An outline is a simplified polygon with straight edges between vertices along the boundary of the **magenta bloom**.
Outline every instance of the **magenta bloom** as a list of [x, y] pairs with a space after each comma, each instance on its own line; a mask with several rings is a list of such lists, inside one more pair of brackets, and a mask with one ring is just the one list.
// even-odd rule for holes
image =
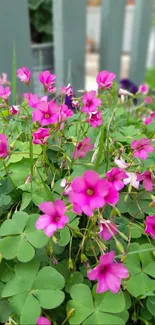
[[56, 229], [63, 229], [65, 225], [69, 220], [67, 216], [65, 215], [66, 209], [66, 207], [63, 201], [61, 200], [57, 200], [53, 203], [54, 202], [45, 202], [40, 204], [39, 207], [39, 208], [44, 214], [39, 216], [39, 217], [36, 223], [36, 227], [39, 231], [39, 229], [43, 229], [46, 235], [50, 237], [53, 236], [54, 232], [58, 230]]
[[113, 223], [110, 222], [110, 220], [105, 220], [107, 221], [102, 222], [104, 221], [100, 221], [99, 225], [100, 229], [99, 235], [101, 239], [104, 239], [106, 241], [112, 238], [112, 236], [117, 234], [117, 225]]
[[102, 105], [102, 101], [98, 98], [96, 96], [96, 91], [92, 91], [94, 90], [90, 91], [84, 94], [83, 99], [82, 97], [82, 101], [84, 105], [82, 109], [82, 112], [90, 113], [91, 112], [97, 111], [97, 107]]
[[6, 157], [8, 152], [7, 151], [7, 139], [5, 135], [4, 134], [0, 134], [0, 158], [5, 158]]
[[66, 95], [69, 96], [73, 96], [74, 94], [73, 88], [72, 88], [71, 84], [68, 84], [67, 88], [66, 86], [62, 86], [60, 89], [60, 91], [61, 95], [66, 96]]
[[39, 74], [39, 80], [43, 85], [45, 90], [47, 90], [50, 85], [54, 84], [56, 77], [55, 75], [50, 73], [51, 72], [47, 70], [42, 72]]
[[91, 144], [91, 140], [88, 136], [87, 138], [85, 138], [77, 144], [75, 151], [73, 153], [73, 157], [74, 159], [81, 158], [85, 157], [87, 152], [91, 151], [94, 147], [94, 146], [95, 145]]
[[99, 72], [97, 76], [96, 80], [98, 84], [99, 89], [107, 89], [111, 87], [113, 83], [113, 81], [116, 77], [115, 73], [109, 72], [108, 70], [104, 70], [104, 71]]
[[147, 216], [146, 219], [146, 224], [145, 233], [149, 234], [150, 235], [154, 238], [155, 238], [155, 215], [151, 216]]
[[0, 85], [10, 84], [10, 83], [7, 79], [7, 74], [6, 73], [2, 73], [2, 77], [0, 77]]
[[73, 100], [72, 103], [72, 107], [74, 108], [78, 108], [79, 106], [79, 102], [77, 100]]
[[29, 69], [27, 67], [23, 67], [18, 69], [16, 75], [17, 73], [17, 76], [20, 80], [22, 82], [28, 85], [29, 85], [31, 77], [31, 73]]
[[20, 113], [20, 109], [18, 105], [12, 105], [10, 109], [11, 110], [9, 110], [12, 115], [19, 115]]
[[42, 316], [38, 318], [37, 321], [37, 325], [51, 325], [51, 322], [45, 317]]
[[143, 121], [145, 125], [148, 125], [152, 123], [152, 119], [150, 115], [149, 117], [143, 117]]
[[87, 121], [89, 124], [90, 125], [94, 128], [95, 128], [101, 125], [103, 121], [102, 118], [102, 116], [101, 111], [97, 111], [95, 112], [89, 113], [88, 116]]
[[153, 184], [152, 175], [150, 171], [146, 171], [143, 173], [138, 175], [137, 178], [138, 181], [143, 181], [143, 185], [146, 190], [148, 191], [152, 191], [153, 189]]
[[131, 143], [131, 147], [134, 151], [133, 155], [135, 158], [139, 158], [143, 160], [144, 160], [148, 158], [148, 153], [152, 153], [154, 150], [153, 146], [151, 144], [150, 140], [146, 138], [143, 138], [138, 141], [139, 140], [135, 140]]
[[87, 275], [89, 280], [93, 280], [91, 281], [97, 280], [98, 282], [96, 291], [97, 293], [101, 293], [105, 292], [109, 290], [114, 294], [118, 292], [120, 288], [121, 284], [121, 279], [124, 279], [129, 277], [129, 273], [125, 266], [121, 263], [118, 263], [114, 262], [114, 258], [115, 254], [112, 250], [111, 252], [107, 253], [104, 255], [100, 256], [100, 264], [93, 269], [88, 271]]
[[73, 209], [77, 214], [81, 214], [83, 211], [87, 216], [91, 217], [93, 215], [93, 211], [98, 208], [102, 207], [107, 203], [112, 205], [117, 203], [119, 199], [119, 194], [111, 183], [99, 177], [99, 176], [95, 171], [89, 170], [84, 173], [82, 177], [77, 177], [73, 180], [71, 185], [72, 189], [69, 193], [69, 199], [70, 201], [73, 205]]
[[52, 94], [56, 92], [56, 87], [52, 85], [51, 84], [48, 88], [48, 92]]
[[4, 88], [4, 87], [0, 85], [0, 98], [2, 98], [6, 101], [7, 101], [11, 93], [11, 88], [9, 87]]
[[58, 112], [59, 116], [58, 121], [60, 123], [64, 122], [73, 115], [73, 111], [71, 109], [70, 110], [66, 104], [64, 104], [60, 106], [59, 109], [59, 114]]
[[153, 111], [150, 113], [150, 117], [153, 119], [155, 119], [155, 111]]
[[36, 108], [38, 103], [45, 102], [47, 102], [48, 98], [48, 96], [44, 96], [40, 98], [39, 98], [37, 94], [33, 94], [29, 93], [29, 94], [24, 94], [24, 96], [26, 95], [27, 97], [28, 98], [24, 97], [28, 102], [28, 105], [33, 108]]
[[47, 139], [50, 137], [50, 129], [48, 128], [39, 128], [38, 130], [32, 133], [33, 137], [33, 142], [34, 144], [38, 144], [42, 145], [46, 144]]
[[50, 124], [54, 124], [58, 122], [59, 120], [59, 107], [52, 99], [49, 103], [44, 101], [37, 104], [35, 109], [32, 114], [32, 118], [33, 122], [38, 121], [39, 121], [42, 126], [45, 126]]
[[149, 105], [150, 103], [151, 105], [153, 101], [152, 97], [149, 96], [145, 98], [144, 101], [145, 103]]
[[109, 182], [111, 182], [117, 191], [121, 190], [124, 186], [124, 184], [122, 180], [122, 179], [127, 178], [127, 174], [122, 170], [116, 167], [115, 167], [110, 170], [110, 171], [106, 173], [106, 177]]
[[149, 88], [147, 84], [141, 84], [139, 88], [139, 92], [143, 94], [147, 94], [149, 90]]

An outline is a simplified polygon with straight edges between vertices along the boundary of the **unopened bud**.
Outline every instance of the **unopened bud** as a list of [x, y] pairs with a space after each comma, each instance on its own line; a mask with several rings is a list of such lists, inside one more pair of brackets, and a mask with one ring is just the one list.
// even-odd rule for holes
[[124, 252], [124, 248], [122, 244], [117, 240], [115, 240], [115, 241], [116, 246], [118, 250], [122, 255]]
[[57, 239], [54, 235], [52, 238], [52, 239], [55, 244], [57, 244]]
[[72, 259], [69, 259], [69, 269], [73, 269], [73, 264]]
[[13, 144], [10, 144], [10, 150], [13, 150], [15, 146], [16, 142], [16, 140], [11, 143]]
[[67, 319], [69, 319], [72, 315], [73, 317], [74, 312], [75, 314], [75, 309], [73, 308], [69, 310], [67, 314]]
[[1, 264], [3, 257], [1, 253], [0, 254], [0, 264]]
[[87, 260], [87, 258], [85, 254], [81, 254], [81, 263], [85, 263]]

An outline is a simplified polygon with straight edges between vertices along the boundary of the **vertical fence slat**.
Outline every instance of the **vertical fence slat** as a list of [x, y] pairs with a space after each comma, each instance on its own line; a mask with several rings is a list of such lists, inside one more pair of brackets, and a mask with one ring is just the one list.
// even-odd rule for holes
[[85, 54], [86, 23], [86, 0], [54, 0], [53, 3], [54, 34], [54, 53], [55, 71], [57, 78], [57, 86], [59, 87], [64, 84], [71, 82], [75, 91], [79, 89], [84, 88], [84, 76]]
[[100, 55], [100, 70], [106, 69], [116, 73], [117, 77], [117, 81], [119, 79], [120, 71], [120, 59], [122, 47], [123, 30], [124, 22], [124, 17], [126, 0], [102, 0], [101, 19], [101, 32]]
[[[15, 44], [16, 53], [17, 67], [28, 66], [31, 70], [32, 66], [31, 46], [30, 37], [30, 31], [29, 24], [28, 9], [27, 0], [12, 0], [14, 1], [6, 0], [0, 0], [0, 28], [1, 32], [0, 45], [0, 74], [3, 72], [7, 72], [9, 81], [10, 80], [11, 82], [12, 74], [13, 52], [13, 48]], [[21, 83], [19, 83], [20, 91], [26, 88], [22, 87]]]
[[152, 18], [153, 0], [136, 0], [135, 12], [134, 15], [133, 34], [132, 43], [130, 71], [129, 75], [131, 80], [132, 80], [139, 85], [140, 83], [144, 81], [146, 62], [149, 39]]

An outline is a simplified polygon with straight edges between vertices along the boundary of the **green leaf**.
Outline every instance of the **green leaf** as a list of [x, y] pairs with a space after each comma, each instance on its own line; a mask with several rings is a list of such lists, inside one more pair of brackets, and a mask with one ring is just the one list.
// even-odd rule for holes
[[126, 283], [127, 289], [129, 292], [133, 297], [137, 297], [145, 295], [147, 295], [148, 292], [151, 291], [152, 282], [146, 274], [142, 273], [136, 275], [131, 277]]
[[11, 197], [7, 195], [2, 194], [0, 197], [0, 207], [9, 205], [11, 202]]
[[152, 297], [148, 297], [147, 302], [146, 304], [149, 312], [155, 317], [155, 297], [154, 296]]
[[33, 258], [35, 254], [34, 248], [30, 245], [24, 237], [25, 236], [21, 236], [20, 239], [20, 241], [17, 253], [17, 259], [22, 262], [25, 263], [33, 259]]
[[23, 233], [22, 232], [25, 226], [28, 219], [28, 215], [24, 212], [16, 212], [11, 219], [5, 221], [0, 228], [0, 236], [5, 236], [10, 235]]
[[23, 192], [22, 197], [22, 202], [20, 208], [21, 211], [26, 209], [28, 205], [29, 205], [31, 201], [31, 196], [32, 198], [31, 193], [25, 192]]
[[34, 284], [33, 288], [37, 289], [42, 289], [51, 290], [49, 289], [56, 290], [61, 290], [64, 286], [65, 284], [63, 276], [56, 270], [52, 267], [48, 266], [43, 268], [39, 271], [39, 272], [35, 281]]
[[[103, 294], [97, 294], [96, 291], [96, 286], [94, 286], [93, 290], [93, 294], [95, 301], [95, 306], [99, 309], [97, 310], [109, 313], [118, 313], [122, 312], [125, 308], [125, 300], [123, 292], [121, 290], [116, 294], [114, 294], [110, 292], [109, 291]], [[113, 308], [110, 307], [113, 306]]]
[[125, 325], [125, 321], [119, 317], [118, 316], [110, 315], [101, 312], [97, 310], [96, 310], [90, 317], [83, 322], [83, 325], [91, 325], [89, 324], [96, 325]]
[[[131, 244], [130, 245], [129, 250], [127, 255], [125, 261], [126, 266], [129, 271], [131, 275], [135, 275], [141, 272], [141, 266], [140, 262], [139, 249], [140, 245], [137, 243], [133, 243]], [[138, 253], [135, 253], [136, 252]]]
[[18, 250], [20, 242], [20, 236], [15, 236], [17, 237], [6, 237], [0, 240], [0, 252], [4, 258], [9, 260], [15, 258], [17, 255]]
[[47, 290], [38, 290], [35, 292], [34, 290], [33, 294], [35, 295], [39, 302], [41, 307], [47, 309], [53, 309], [61, 305], [64, 300], [65, 296], [63, 292], [58, 290], [49, 290], [45, 289]]
[[[70, 294], [73, 300], [67, 303], [67, 312], [73, 308], [75, 310], [74, 315], [70, 317], [69, 322], [72, 325], [88, 324], [99, 325], [106, 324], [104, 325], [111, 324], [115, 324], [119, 325], [121, 324], [125, 324], [125, 319], [118, 316], [112, 315], [110, 313], [119, 313], [124, 311], [125, 305], [125, 299], [122, 291], [115, 295], [109, 292], [102, 294], [97, 294], [95, 291], [96, 285], [93, 289], [93, 296], [92, 296], [91, 291], [87, 285], [83, 284], [78, 284], [71, 287]], [[94, 297], [94, 301], [93, 303], [93, 297]]]
[[0, 321], [1, 323], [5, 323], [8, 321], [10, 314], [11, 316], [12, 311], [9, 304], [6, 300], [2, 300], [1, 302], [0, 300]]
[[71, 273], [66, 282], [65, 290], [68, 294], [69, 293], [72, 287], [76, 284], [82, 283], [84, 279], [83, 280], [83, 276], [80, 272], [76, 271], [77, 272]]
[[66, 226], [61, 230], [59, 231], [60, 235], [60, 240], [58, 241], [58, 245], [61, 246], [65, 246], [69, 243], [70, 239], [70, 232], [67, 226]]
[[39, 317], [41, 313], [41, 309], [39, 303], [35, 297], [31, 294], [30, 293], [27, 297], [23, 307], [20, 319], [20, 323], [23, 325], [36, 324], [36, 321], [38, 317]]
[[42, 230], [37, 230], [35, 225], [38, 218], [38, 215], [36, 214], [32, 214], [34, 215], [29, 215], [29, 218], [27, 222], [26, 227], [24, 231], [24, 235], [29, 242], [35, 247], [37, 248], [41, 248], [45, 246], [48, 243], [49, 239], [44, 233]]

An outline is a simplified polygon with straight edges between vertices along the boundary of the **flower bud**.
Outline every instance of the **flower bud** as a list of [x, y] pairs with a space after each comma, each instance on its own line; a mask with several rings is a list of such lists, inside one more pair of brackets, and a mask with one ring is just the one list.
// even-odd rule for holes
[[87, 258], [85, 254], [81, 254], [81, 263], [85, 263], [87, 260]]
[[117, 240], [115, 240], [115, 241], [116, 246], [118, 250], [122, 255], [124, 252], [124, 248], [122, 244]]

